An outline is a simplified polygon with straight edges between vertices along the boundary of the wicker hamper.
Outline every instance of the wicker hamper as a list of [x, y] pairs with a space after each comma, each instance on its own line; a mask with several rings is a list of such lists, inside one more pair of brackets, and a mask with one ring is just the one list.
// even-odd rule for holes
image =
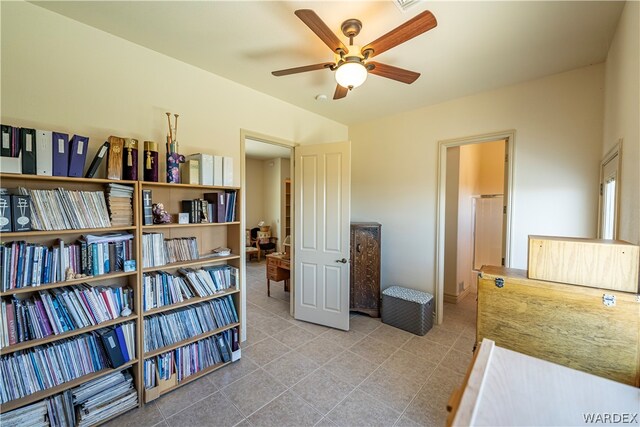
[[382, 322], [421, 336], [425, 335], [433, 327], [433, 296], [427, 293], [397, 286], [392, 286], [382, 291]]

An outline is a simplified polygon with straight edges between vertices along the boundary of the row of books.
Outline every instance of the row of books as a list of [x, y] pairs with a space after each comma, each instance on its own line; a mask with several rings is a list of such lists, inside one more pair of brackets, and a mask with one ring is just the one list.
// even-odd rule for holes
[[153, 267], [162, 266], [171, 263], [194, 260], [199, 259], [199, 254], [197, 240], [195, 237], [168, 239], [164, 239], [164, 233], [144, 233], [142, 237], [143, 259], [143, 267]]
[[48, 427], [76, 427], [93, 425], [138, 406], [138, 397], [132, 376], [128, 369], [112, 373], [85, 383], [80, 386], [35, 403], [0, 415], [0, 425], [7, 427], [39, 426]]
[[231, 358], [231, 353], [239, 348], [238, 340], [239, 336], [237, 327], [215, 335], [148, 359], [144, 360], [144, 386], [146, 390], [156, 387], [159, 380], [167, 381], [175, 375], [178, 382], [207, 368], [217, 364], [229, 362]]
[[28, 189], [21, 187], [17, 190], [21, 194], [30, 196], [32, 229], [39, 230], [61, 230], [95, 228], [107, 228], [112, 227], [106, 204], [104, 191], [90, 191], [68, 190], [62, 188], [52, 189]]
[[[46, 390], [89, 374], [108, 368], [120, 366], [113, 358], [115, 351], [125, 354], [131, 359], [135, 358], [135, 338], [134, 333], [135, 323], [131, 322], [111, 329], [104, 329], [31, 349], [12, 353], [0, 359], [1, 384], [0, 391], [0, 398], [2, 403], [25, 397], [37, 392]], [[122, 337], [115, 341], [109, 333], [114, 333], [117, 329]]]
[[61, 238], [56, 245], [50, 247], [35, 243], [28, 243], [24, 241], [17, 241], [0, 244], [0, 275], [2, 282], [2, 291], [65, 281], [71, 272], [73, 278], [77, 274], [83, 274], [87, 276], [93, 276], [120, 271], [131, 271], [135, 270], [133, 243], [133, 234], [122, 233], [103, 236], [86, 236], [71, 244], [66, 244]]
[[107, 187], [107, 201], [110, 215], [111, 225], [114, 227], [121, 227], [133, 225], [133, 210], [132, 206], [133, 192], [133, 187], [125, 185], [110, 183]]
[[227, 265], [205, 267], [200, 269], [179, 269], [176, 275], [162, 271], [151, 273], [144, 273], [143, 278], [143, 307], [145, 311], [182, 302], [195, 297], [202, 297], [214, 295], [227, 289], [237, 287], [238, 268]]
[[0, 348], [31, 340], [38, 339], [102, 323], [131, 313], [133, 290], [129, 288], [115, 287], [93, 287], [82, 284], [74, 287], [58, 288], [44, 291], [25, 299], [3, 299], [1, 303], [2, 332], [0, 336]]
[[225, 326], [234, 323], [238, 323], [238, 316], [231, 295], [197, 304], [187, 307], [144, 318], [144, 351], [148, 352], [156, 350]]

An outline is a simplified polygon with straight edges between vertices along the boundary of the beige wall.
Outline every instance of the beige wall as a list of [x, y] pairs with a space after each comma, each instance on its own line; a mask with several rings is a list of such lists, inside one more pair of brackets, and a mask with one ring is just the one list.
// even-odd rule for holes
[[2, 57], [1, 102], [2, 123], [76, 133], [90, 137], [90, 158], [109, 134], [161, 142], [162, 150], [167, 127], [165, 111], [180, 113], [179, 140], [182, 153], [204, 152], [234, 157], [234, 184], [240, 186], [240, 128], [298, 143], [316, 143], [347, 140], [348, 127], [205, 71], [26, 2], [1, 2], [1, 53]]
[[619, 238], [640, 245], [640, 75], [640, 1], [627, 1], [607, 57], [606, 68], [604, 125], [602, 154], [606, 153], [619, 139], [623, 140], [622, 152], [621, 191], [619, 226]]
[[545, 234], [594, 237], [596, 229], [597, 197], [592, 188], [597, 185], [602, 133], [604, 65], [600, 64], [500, 89], [351, 126], [350, 133], [352, 144], [352, 219], [382, 222], [382, 287], [396, 284], [433, 292], [435, 267], [438, 141], [512, 129], [516, 130], [513, 226], [513, 267], [526, 268], [528, 234]]
[[281, 158], [263, 160], [263, 189], [264, 217], [265, 225], [271, 226], [271, 236], [275, 237], [279, 237], [279, 229], [281, 221]]
[[263, 160], [247, 158], [245, 165], [245, 185], [246, 225], [247, 228], [254, 228], [264, 216], [263, 167]]

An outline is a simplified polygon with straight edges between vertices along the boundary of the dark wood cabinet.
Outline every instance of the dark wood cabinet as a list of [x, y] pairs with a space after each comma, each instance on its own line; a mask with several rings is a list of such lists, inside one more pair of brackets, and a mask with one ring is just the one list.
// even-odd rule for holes
[[350, 310], [364, 313], [374, 317], [380, 317], [380, 285], [381, 243], [381, 224], [370, 222], [364, 223], [351, 223], [350, 242]]

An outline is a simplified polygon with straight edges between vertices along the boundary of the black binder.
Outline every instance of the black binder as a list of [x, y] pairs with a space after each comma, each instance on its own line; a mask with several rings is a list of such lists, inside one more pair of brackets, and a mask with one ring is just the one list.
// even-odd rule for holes
[[20, 131], [20, 145], [22, 149], [22, 173], [35, 175], [37, 171], [36, 154], [36, 133], [35, 129], [21, 128]]
[[102, 329], [97, 331], [102, 341], [108, 357], [111, 362], [112, 368], [117, 368], [125, 363], [123, 355], [121, 350], [116, 332], [112, 329]]
[[109, 146], [110, 146], [109, 142], [105, 142], [100, 148], [93, 159], [85, 176], [87, 178], [93, 178], [98, 168], [109, 150]]

